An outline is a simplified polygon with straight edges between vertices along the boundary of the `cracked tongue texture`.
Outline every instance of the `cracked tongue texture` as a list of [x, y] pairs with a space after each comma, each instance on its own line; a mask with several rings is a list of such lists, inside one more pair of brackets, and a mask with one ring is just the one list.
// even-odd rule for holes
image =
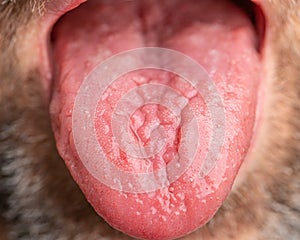
[[[238, 9], [227, 1], [145, 1], [90, 1], [64, 16], [55, 28], [53, 35], [55, 70], [54, 88], [50, 108], [52, 123], [59, 151], [74, 178], [95, 210], [112, 226], [132, 236], [148, 239], [170, 239], [187, 234], [206, 223], [214, 214], [228, 195], [240, 165], [245, 157], [251, 139], [255, 117], [256, 99], [260, 70], [258, 55], [255, 49], [255, 34], [249, 19]], [[209, 115], [201, 96], [191, 97], [189, 104], [196, 114], [201, 134], [199, 147], [193, 164], [181, 177], [167, 188], [148, 193], [131, 193], [114, 190], [98, 181], [89, 173], [80, 160], [77, 154], [72, 133], [72, 111], [77, 92], [84, 79], [93, 68], [107, 58], [123, 51], [146, 46], [155, 46], [174, 49], [191, 57], [202, 65], [216, 85], [225, 107], [226, 122], [225, 126], [226, 134], [220, 157], [214, 169], [204, 178], [197, 178], [197, 167], [207, 152], [209, 135], [209, 125], [205, 120], [209, 121]], [[143, 126], [158, 121], [167, 127], [167, 143], [168, 149], [164, 149], [163, 160], [168, 164], [168, 156], [172, 155], [180, 143], [176, 141], [179, 131], [168, 110], [154, 105], [147, 105], [134, 115], [133, 127], [140, 128], [138, 134], [143, 144], [148, 140]], [[144, 70], [131, 73], [126, 77], [121, 77], [115, 85], [108, 90], [112, 97], [102, 101], [104, 108], [108, 109], [116, 100], [132, 88], [151, 81], [160, 81], [187, 95], [192, 91], [184, 86], [176, 86], [174, 76], [168, 73], [157, 71]], [[164, 162], [154, 161], [149, 169], [149, 161], [139, 162], [121, 155], [110, 160], [125, 171], [146, 172], [160, 168]], [[103, 137], [103, 125], [96, 119], [96, 128], [99, 143], [104, 144], [104, 152], [115, 151], [110, 141]], [[108, 118], [111, 110], [107, 110], [103, 117], [104, 120]], [[143, 117], [148, 121], [139, 122]], [[88, 157], [93, 152], [86, 152]]]

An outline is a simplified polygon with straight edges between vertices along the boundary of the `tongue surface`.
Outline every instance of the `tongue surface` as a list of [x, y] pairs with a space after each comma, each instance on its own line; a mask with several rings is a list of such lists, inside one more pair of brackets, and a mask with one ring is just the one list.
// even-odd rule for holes
[[[249, 19], [238, 9], [227, 1], [141, 1], [90, 1], [66, 15], [56, 26], [53, 35], [55, 70], [54, 86], [50, 109], [58, 149], [73, 177], [97, 212], [111, 225], [131, 236], [147, 239], [172, 239], [186, 234], [205, 224], [213, 216], [228, 194], [249, 146], [252, 134], [255, 116], [257, 88], [259, 81], [260, 67], [257, 53], [255, 49], [255, 35]], [[127, 173], [151, 173], [161, 169], [170, 164], [182, 144], [183, 126], [186, 112], [182, 111], [179, 120], [168, 107], [151, 100], [158, 97], [162, 86], [176, 90], [173, 99], [180, 99], [179, 94], [186, 98], [197, 123], [194, 132], [199, 131], [198, 143], [190, 142], [189, 150], [196, 148], [192, 164], [175, 180], [158, 189], [147, 189], [147, 180], [137, 192], [131, 191], [133, 182], [126, 186], [119, 182], [120, 188], [113, 187], [101, 181], [86, 167], [86, 163], [96, 155], [94, 148], [88, 148], [79, 156], [74, 138], [74, 105], [80, 87], [96, 66], [115, 54], [128, 50], [151, 46], [155, 46], [176, 50], [192, 58], [203, 66], [214, 83], [224, 104], [225, 122], [222, 126], [225, 130], [225, 137], [215, 165], [203, 176], [198, 175], [209, 148], [209, 141], [218, 141], [212, 138], [210, 123], [211, 117], [204, 98], [190, 86], [185, 84], [177, 75], [160, 70], [149, 70], [134, 71], [119, 78], [106, 89], [103, 95], [99, 97], [92, 119], [98, 142], [108, 160], [116, 167]], [[129, 114], [128, 121], [112, 119], [112, 114], [120, 105], [120, 99], [134, 88], [148, 86], [148, 89], [139, 91], [135, 96], [145, 100], [145, 104]], [[127, 153], [121, 143], [128, 129], [127, 150], [132, 146], [139, 146], [144, 155], [151, 141], [163, 130], [164, 142], [153, 147], [155, 154], [148, 156], [133, 156]], [[77, 144], [89, 145], [90, 138], [83, 133]], [[96, 168], [103, 168], [100, 162], [104, 159], [99, 159], [99, 165], [92, 165]], [[134, 104], [138, 99], [127, 97]], [[166, 94], [161, 94], [160, 99], [167, 98]], [[111, 171], [104, 169], [109, 178]], [[113, 121], [117, 123], [114, 128], [110, 125]], [[111, 179], [114, 184], [121, 179]]]

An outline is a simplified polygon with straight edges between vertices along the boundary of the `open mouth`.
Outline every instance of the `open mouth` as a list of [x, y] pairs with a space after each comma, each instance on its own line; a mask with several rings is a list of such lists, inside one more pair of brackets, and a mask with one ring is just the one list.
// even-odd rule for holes
[[[203, 0], [145, 1], [102, 1], [90, 0], [79, 5], [81, 1], [70, 1], [66, 3], [48, 3], [53, 15], [44, 17], [52, 26], [50, 55], [52, 68], [50, 112], [58, 150], [75, 180], [95, 210], [113, 227], [131, 236], [144, 239], [172, 239], [185, 235], [206, 224], [214, 215], [230, 192], [233, 183], [250, 147], [258, 117], [259, 93], [264, 78], [261, 54], [263, 50], [264, 22], [261, 10], [250, 1]], [[151, 56], [149, 49], [158, 49], [161, 53], [169, 50], [183, 59], [189, 59], [200, 66], [202, 78], [186, 79], [176, 73], [157, 68], [135, 69], [115, 77], [114, 81], [103, 84], [106, 73], [99, 70], [103, 64], [126, 52], [130, 56], [140, 49], [148, 49], [140, 62]], [[177, 163], [186, 167], [172, 179], [174, 168], [167, 168]], [[208, 80], [214, 88], [197, 89], [197, 82]], [[114, 70], [131, 62], [109, 65], [108, 73], [114, 74]], [[89, 106], [89, 97], [97, 97], [96, 106]], [[213, 156], [208, 169], [204, 170], [210, 152]], [[210, 149], [215, 142], [221, 143], [218, 149]], [[215, 117], [212, 108], [218, 106], [219, 111]], [[91, 86], [87, 85], [91, 78], [96, 79]], [[91, 137], [88, 129], [93, 129], [95, 137]], [[214, 135], [219, 128], [224, 135]], [[83, 99], [78, 109], [78, 99]], [[143, 181], [137, 178], [143, 174]], [[218, 115], [225, 118], [216, 120]], [[103, 157], [110, 165], [104, 164]], [[161, 56], [159, 64], [164, 62]], [[189, 71], [189, 66], [183, 70]], [[116, 173], [115, 168], [121, 169]], [[126, 96], [126, 101], [121, 100]]]

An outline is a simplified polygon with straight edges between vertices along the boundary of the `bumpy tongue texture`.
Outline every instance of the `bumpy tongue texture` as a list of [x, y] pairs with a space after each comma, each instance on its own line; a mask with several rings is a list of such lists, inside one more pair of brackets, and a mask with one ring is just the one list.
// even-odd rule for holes
[[[59, 151], [74, 178], [95, 210], [112, 226], [132, 236], [149, 239], [170, 239], [187, 234], [206, 223], [218, 209], [228, 194], [249, 146], [255, 117], [256, 97], [260, 71], [253, 28], [247, 17], [228, 1], [138, 1], [89, 1], [63, 18], [54, 31], [55, 80], [51, 108], [53, 127]], [[87, 169], [78, 155], [74, 142], [72, 126], [72, 118], [74, 103], [79, 89], [83, 81], [96, 65], [117, 53], [146, 46], [158, 46], [177, 50], [193, 58], [205, 68], [218, 90], [225, 107], [225, 138], [215, 166], [206, 176], [199, 176], [199, 168], [207, 153], [211, 136], [209, 124], [210, 117], [203, 99], [169, 73], [151, 70], [136, 71], [120, 78], [105, 92], [110, 98], [99, 97], [99, 104], [95, 118], [95, 128], [99, 143], [110, 161], [121, 170], [132, 172], [150, 172], [161, 168], [170, 162], [180, 143], [180, 126], [167, 108], [154, 104], [145, 105], [131, 115], [131, 138], [145, 145], [150, 138], [151, 127], [159, 125], [165, 128], [167, 143], [156, 157], [149, 159], [136, 159], [119, 150], [113, 143], [112, 132], [109, 125], [111, 114], [119, 99], [131, 89], [149, 83], [158, 83], [169, 86], [187, 97], [192, 110], [198, 121], [199, 139], [199, 146], [192, 164], [179, 179], [167, 186], [155, 191], [134, 193], [114, 189], [98, 180]], [[86, 152], [85, 160], [94, 155], [93, 150]], [[82, 136], [82, 141], [89, 141], [89, 136]]]

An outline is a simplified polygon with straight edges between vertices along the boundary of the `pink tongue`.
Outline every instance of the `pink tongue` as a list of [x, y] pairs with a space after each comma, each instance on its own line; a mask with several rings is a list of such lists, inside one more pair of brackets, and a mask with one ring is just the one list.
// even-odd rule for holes
[[[249, 147], [255, 118], [256, 99], [260, 70], [258, 56], [255, 50], [255, 35], [248, 18], [238, 9], [227, 1], [140, 1], [90, 1], [65, 16], [57, 25], [54, 31], [54, 55], [56, 71], [51, 110], [54, 131], [59, 151], [74, 178], [95, 210], [112, 226], [132, 236], [148, 239], [172, 239], [186, 234], [205, 224], [213, 216], [228, 194], [241, 164]], [[93, 76], [98, 78], [100, 87], [102, 76], [95, 71], [95, 67], [113, 55], [128, 50], [151, 46], [157, 46], [175, 50], [189, 56], [202, 65], [214, 83], [224, 106], [225, 119], [218, 128], [224, 129], [225, 135], [219, 153], [214, 153], [217, 159], [205, 174], [200, 174], [211, 143], [221, 140], [213, 138], [211, 123], [212, 117], [207, 100], [191, 85], [176, 75], [166, 71], [146, 69], [125, 74], [108, 86], [98, 97], [96, 106], [91, 106], [95, 111], [94, 115], [85, 111], [85, 104], [79, 110], [80, 116], [75, 115], [75, 106], [80, 90], [85, 82]], [[188, 116], [188, 111], [179, 111], [179, 118], [164, 102], [168, 97], [180, 107], [182, 99], [188, 99], [187, 103], [196, 123], [188, 135], [184, 133], [186, 125], [192, 124]], [[185, 171], [175, 174], [167, 166], [175, 162], [178, 151], [184, 160], [184, 153], [194, 152], [192, 160], [188, 155]], [[102, 152], [103, 160], [94, 146], [93, 139], [85, 129], [92, 127]], [[86, 93], [93, 95], [97, 89], [97, 85], [93, 85]], [[125, 176], [141, 176], [143, 174], [143, 182], [137, 177], [132, 181]], [[148, 180], [157, 171], [164, 173]], [[112, 164], [110, 166], [103, 164], [104, 158]], [[128, 153], [135, 147], [136, 155]], [[119, 175], [111, 169], [119, 169]], [[153, 148], [148, 147], [157, 140]], [[142, 99], [143, 104], [137, 104]], [[127, 100], [122, 102], [125, 95]], [[76, 126], [81, 122], [83, 126]]]

